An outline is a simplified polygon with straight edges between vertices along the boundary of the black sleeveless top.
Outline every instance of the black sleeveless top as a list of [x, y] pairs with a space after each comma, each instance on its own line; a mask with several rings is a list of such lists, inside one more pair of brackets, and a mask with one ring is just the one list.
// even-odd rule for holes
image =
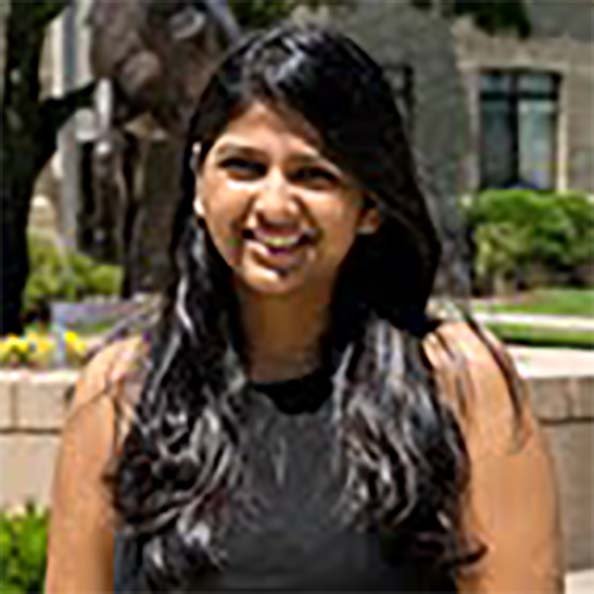
[[[453, 577], [407, 557], [406, 551], [390, 549], [390, 544], [378, 534], [348, 528], [336, 517], [342, 482], [333, 470], [330, 393], [330, 383], [325, 375], [315, 373], [304, 378], [270, 384], [254, 384], [250, 394], [249, 418], [250, 436], [249, 448], [250, 472], [261, 503], [257, 520], [238, 517], [225, 534], [226, 561], [220, 571], [210, 571], [178, 591], [223, 591], [228, 590], [267, 591], [311, 590], [322, 591], [370, 591], [456, 593]], [[116, 534], [114, 569], [114, 592], [125, 594], [142, 590], [142, 550], [138, 541]]]

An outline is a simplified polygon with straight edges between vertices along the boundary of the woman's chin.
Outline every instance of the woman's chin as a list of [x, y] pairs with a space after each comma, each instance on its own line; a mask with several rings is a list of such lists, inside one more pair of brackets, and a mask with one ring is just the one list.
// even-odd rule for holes
[[286, 295], [298, 291], [301, 287], [305, 286], [307, 280], [304, 268], [286, 270], [259, 266], [249, 266], [242, 270], [236, 270], [236, 276], [241, 283], [252, 291], [263, 295], [278, 296]]

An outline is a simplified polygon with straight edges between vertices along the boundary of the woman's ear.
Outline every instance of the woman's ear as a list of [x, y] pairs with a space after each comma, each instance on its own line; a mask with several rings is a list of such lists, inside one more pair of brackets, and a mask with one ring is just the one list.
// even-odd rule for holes
[[197, 183], [193, 204], [193, 208], [194, 212], [198, 219], [204, 219], [204, 209], [200, 193], [198, 190], [198, 185]]
[[204, 207], [201, 196], [201, 190], [200, 186], [201, 186], [199, 177], [196, 177], [196, 181], [194, 189], [193, 209], [195, 214], [199, 219], [203, 219], [205, 214]]
[[203, 219], [205, 214], [204, 209], [203, 200], [202, 202], [201, 182], [200, 177], [197, 175], [195, 179], [194, 191], [193, 208], [195, 214], [198, 219]]
[[194, 143], [192, 147], [191, 166], [195, 176], [195, 178], [193, 208], [195, 215], [200, 219], [204, 219], [204, 208], [201, 197], [201, 180], [198, 165], [200, 150], [200, 143]]
[[381, 222], [381, 216], [379, 210], [374, 201], [368, 198], [365, 198], [359, 222], [357, 228], [357, 233], [361, 235], [371, 235], [377, 231]]

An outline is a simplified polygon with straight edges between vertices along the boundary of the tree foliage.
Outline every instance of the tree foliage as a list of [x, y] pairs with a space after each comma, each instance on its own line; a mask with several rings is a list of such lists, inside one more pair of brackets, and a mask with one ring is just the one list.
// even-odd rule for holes
[[11, 0], [6, 21], [6, 52], [3, 76], [3, 92], [1, 116], [2, 141], [0, 145], [0, 206], [1, 218], [0, 287], [0, 334], [19, 333], [22, 329], [20, 314], [23, 292], [28, 272], [26, 230], [33, 187], [36, 178], [55, 150], [58, 130], [76, 109], [91, 102], [92, 85], [68, 94], [61, 98], [41, 99], [39, 72], [41, 53], [47, 25], [69, 4], [69, 0], [40, 0], [34, 3]]
[[262, 28], [270, 25], [276, 21], [287, 18], [298, 6], [306, 6], [312, 8], [316, 8], [324, 4], [330, 4], [331, 0], [229, 0], [229, 4], [240, 26], [247, 29]]
[[517, 32], [522, 37], [527, 37], [531, 30], [529, 19], [523, 0], [410, 0], [411, 4], [417, 8], [424, 10], [432, 10], [446, 17], [471, 16], [478, 28], [490, 34], [495, 34], [499, 32], [509, 30]]
[[524, 3], [520, 0], [490, 0], [489, 2], [472, 0], [455, 0], [453, 9], [456, 16], [468, 15], [472, 17], [478, 27], [491, 34], [506, 30], [514, 30], [522, 37], [527, 37], [530, 33], [531, 28], [530, 24]]

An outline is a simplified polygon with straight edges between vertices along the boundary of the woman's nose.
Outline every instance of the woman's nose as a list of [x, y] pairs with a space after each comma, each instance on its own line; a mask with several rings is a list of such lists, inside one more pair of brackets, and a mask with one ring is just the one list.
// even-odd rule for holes
[[254, 207], [255, 213], [266, 222], [272, 224], [285, 224], [295, 222], [296, 218], [300, 212], [298, 199], [290, 183], [282, 173], [271, 171], [267, 177], [263, 180], [263, 185], [259, 188], [255, 198]]

